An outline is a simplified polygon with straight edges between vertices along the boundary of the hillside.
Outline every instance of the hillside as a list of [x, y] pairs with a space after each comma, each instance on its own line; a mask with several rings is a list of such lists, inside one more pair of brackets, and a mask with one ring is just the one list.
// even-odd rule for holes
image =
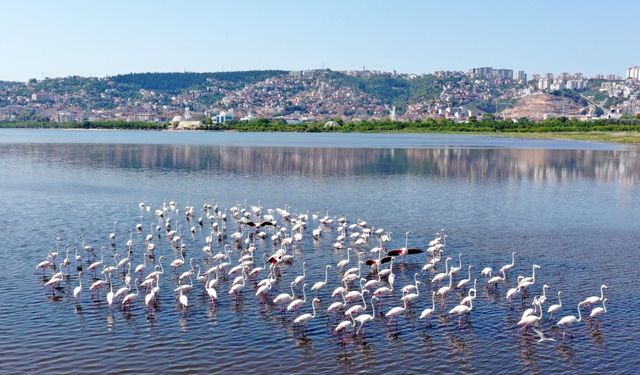
[[543, 93], [537, 93], [519, 98], [512, 107], [500, 112], [500, 115], [509, 118], [520, 118], [525, 117], [534, 120], [540, 120], [549, 116], [573, 116], [584, 115], [588, 113], [588, 107], [584, 101], [577, 100], [573, 97], [559, 96]]
[[[298, 71], [262, 70], [236, 72], [131, 73], [100, 78], [75, 76], [60, 78], [31, 79], [27, 82], [0, 82], [0, 121], [80, 122], [85, 121], [170, 121], [178, 117], [200, 120], [222, 113], [233, 113], [233, 118], [269, 118], [295, 122], [341, 118], [345, 120], [381, 119], [391, 117], [401, 120], [413, 121], [428, 118], [445, 118], [460, 122], [509, 106], [501, 115], [513, 118], [528, 117], [536, 120], [546, 116], [577, 115], [585, 112], [586, 102], [579, 92], [566, 90], [549, 94], [536, 94], [522, 97], [522, 93], [535, 91], [535, 83], [473, 78], [461, 72], [441, 72], [419, 75], [372, 71], [333, 71], [325, 69]], [[626, 106], [622, 97], [613, 100], [598, 90], [599, 81], [587, 88], [599, 97], [590, 99], [597, 102], [606, 101], [622, 106], [632, 112], [633, 106]]]

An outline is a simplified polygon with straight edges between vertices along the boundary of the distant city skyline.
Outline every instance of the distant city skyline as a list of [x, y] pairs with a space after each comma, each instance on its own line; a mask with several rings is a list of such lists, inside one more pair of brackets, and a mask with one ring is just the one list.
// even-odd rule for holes
[[581, 72], [586, 76], [613, 74], [624, 77], [628, 67], [640, 65], [640, 51], [637, 47], [636, 17], [640, 12], [640, 2], [624, 0], [606, 2], [586, 0], [504, 2], [497, 0], [463, 0], [451, 2], [395, 1], [245, 1], [200, 2], [196, 1], [115, 1], [96, 3], [67, 0], [55, 1], [9, 1], [3, 3], [3, 21], [0, 25], [1, 38], [0, 80], [18, 81], [75, 75], [97, 77], [135, 72], [202, 71], [269, 69], [294, 70], [324, 68], [336, 70], [375, 70], [422, 74], [441, 70], [466, 71], [472, 68], [488, 66], [526, 72], [529, 76], [546, 73]]

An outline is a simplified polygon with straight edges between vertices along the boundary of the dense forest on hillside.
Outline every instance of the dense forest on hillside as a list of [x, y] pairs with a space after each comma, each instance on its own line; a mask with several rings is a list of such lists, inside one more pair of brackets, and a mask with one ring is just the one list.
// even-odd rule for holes
[[443, 85], [454, 78], [449, 78], [441, 79], [433, 75], [426, 75], [411, 79], [403, 77], [387, 76], [376, 76], [364, 77], [348, 75], [340, 72], [330, 72], [328, 76], [340, 82], [340, 83], [365, 92], [377, 98], [383, 102], [396, 106], [400, 112], [404, 111], [408, 103], [415, 102], [419, 100], [428, 100], [438, 97], [442, 91]]
[[186, 89], [195, 89], [203, 87], [206, 82], [210, 79], [227, 82], [239, 87], [261, 81], [288, 72], [277, 70], [262, 70], [258, 71], [226, 72], [201, 73], [191, 72], [149, 73], [133, 73], [113, 76], [109, 78], [116, 83], [130, 85], [147, 90], [155, 90], [169, 93], [176, 94]]

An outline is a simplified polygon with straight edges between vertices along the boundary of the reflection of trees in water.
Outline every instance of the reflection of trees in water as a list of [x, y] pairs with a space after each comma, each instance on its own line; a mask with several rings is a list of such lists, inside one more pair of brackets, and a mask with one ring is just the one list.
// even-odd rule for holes
[[636, 183], [640, 174], [640, 152], [631, 151], [516, 149], [452, 148], [430, 149], [380, 149], [255, 147], [183, 145], [128, 145], [124, 144], [104, 145], [80, 144], [20, 144], [0, 147], [0, 156], [11, 155], [24, 155], [38, 162], [48, 162], [76, 167], [85, 165], [96, 168], [153, 169], [242, 173], [249, 174], [323, 176], [375, 174], [412, 174], [464, 178], [471, 180], [494, 179], [523, 179], [553, 181], [569, 181], [581, 178], [601, 180], [619, 180], [626, 183]]

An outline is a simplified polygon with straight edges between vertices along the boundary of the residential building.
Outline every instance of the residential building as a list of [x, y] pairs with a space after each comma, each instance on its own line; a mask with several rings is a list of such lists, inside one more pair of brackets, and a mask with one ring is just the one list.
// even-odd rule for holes
[[553, 81], [554, 80], [546, 78], [542, 78], [538, 80], [538, 90], [543, 91], [550, 90], [552, 85]]
[[627, 74], [626, 78], [629, 79], [631, 79], [640, 80], [640, 66], [632, 66], [634, 67], [629, 67], [627, 70]]
[[469, 75], [473, 78], [489, 79], [492, 78], [493, 67], [481, 67], [479, 68], [474, 68], [470, 70]]
[[509, 69], [494, 69], [492, 72], [492, 78], [495, 79], [503, 81], [508, 80], [512, 80], [513, 78], [513, 70]]
[[221, 112], [216, 116], [215, 117], [215, 122], [219, 124], [223, 124], [229, 121], [233, 121], [234, 120], [234, 116], [233, 112], [223, 112], [225, 111]]

